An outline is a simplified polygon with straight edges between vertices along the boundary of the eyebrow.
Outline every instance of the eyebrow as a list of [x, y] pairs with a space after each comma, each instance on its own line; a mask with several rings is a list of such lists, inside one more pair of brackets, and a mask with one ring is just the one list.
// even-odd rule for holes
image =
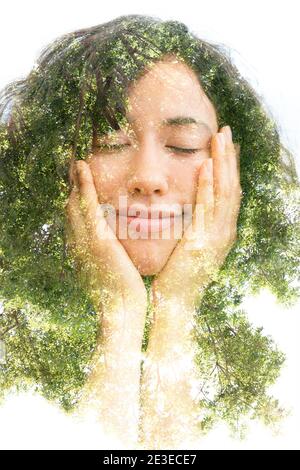
[[[168, 118], [161, 121], [161, 126], [170, 126], [175, 127], [184, 126], [188, 126], [192, 124], [195, 124], [200, 127], [203, 126], [209, 131], [212, 136], [213, 133], [211, 129], [208, 124], [203, 121], [187, 116], [177, 116], [173, 118]], [[131, 124], [137, 120], [135, 119], [128, 119], [128, 122]]]

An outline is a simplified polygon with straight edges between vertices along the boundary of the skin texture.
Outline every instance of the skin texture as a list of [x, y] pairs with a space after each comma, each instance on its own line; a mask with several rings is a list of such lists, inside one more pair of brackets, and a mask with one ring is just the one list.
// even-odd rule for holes
[[[190, 439], [197, 434], [197, 406], [192, 395], [192, 389], [197, 379], [194, 364], [196, 345], [191, 334], [196, 303], [207, 285], [221, 266], [236, 238], [236, 223], [240, 205], [241, 191], [239, 180], [238, 152], [233, 143], [229, 125], [218, 131], [214, 107], [202, 90], [196, 76], [185, 64], [168, 60], [157, 63], [131, 87], [129, 95], [129, 126], [104, 139], [94, 139], [94, 152], [84, 161], [78, 162], [70, 169], [75, 183], [68, 202], [67, 209], [72, 234], [71, 241], [75, 252], [85, 270], [101, 317], [102, 333], [93, 361], [93, 368], [83, 394], [85, 404], [93, 402], [107, 426], [118, 437], [126, 435], [130, 442], [137, 442], [140, 427], [141, 442], [148, 448], [163, 448], [177, 446], [186, 436]], [[98, 206], [98, 202], [111, 204], [118, 209], [118, 196], [128, 196], [128, 205], [139, 202], [148, 207], [152, 204], [193, 204], [193, 218], [180, 240], [173, 238], [163, 240], [127, 239], [118, 240]], [[140, 275], [157, 274], [152, 287], [153, 318], [140, 386], [141, 347], [146, 309], [146, 292]], [[161, 127], [162, 120], [178, 117], [191, 117], [205, 124], [198, 127], [193, 124]], [[99, 150], [97, 146], [107, 143], [126, 144], [121, 150], [108, 152], [104, 147]], [[181, 148], [198, 148], [197, 152], [189, 155], [174, 151], [173, 146]], [[139, 391], [142, 399], [141, 421], [139, 419]], [[112, 237], [107, 240], [103, 240], [103, 229]], [[125, 394], [124, 386], [130, 386]]]
[[[158, 62], [130, 88], [129, 95], [129, 107], [128, 120], [132, 121], [127, 130], [115, 132], [115, 139], [94, 139], [94, 152], [87, 160], [92, 172], [98, 197], [101, 203], [108, 203], [118, 208], [118, 196], [128, 196], [128, 206], [135, 203], [141, 203], [148, 207], [153, 204], [191, 204], [195, 206], [198, 175], [202, 162], [209, 157], [209, 146], [211, 135], [216, 133], [218, 128], [215, 109], [203, 91], [196, 76], [188, 66], [176, 59]], [[151, 240], [126, 238], [119, 240], [141, 275], [152, 275], [161, 271], [178, 242], [171, 233], [170, 239]], [[191, 117], [204, 122], [208, 127], [191, 124], [183, 126], [161, 126], [162, 120], [178, 116]], [[100, 142], [113, 142], [117, 144], [131, 144], [123, 149], [110, 153], [96, 147]], [[171, 150], [168, 146], [201, 149], [193, 154], [186, 154]]]

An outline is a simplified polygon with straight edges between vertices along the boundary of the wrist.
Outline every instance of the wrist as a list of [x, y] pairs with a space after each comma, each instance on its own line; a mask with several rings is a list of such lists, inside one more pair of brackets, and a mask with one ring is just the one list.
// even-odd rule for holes
[[153, 356], [159, 359], [168, 358], [174, 360], [177, 355], [182, 355], [186, 350], [190, 350], [194, 343], [193, 331], [195, 323], [194, 319], [195, 309], [193, 305], [189, 302], [173, 297], [158, 295], [155, 300], [153, 306], [153, 323], [150, 334], [146, 356]]
[[169, 286], [170, 282], [168, 283], [161, 282], [160, 278], [159, 281], [153, 283], [151, 294], [151, 301], [155, 310], [162, 310], [167, 312], [177, 310], [179, 308], [186, 313], [190, 312], [190, 314], [194, 313], [196, 304], [197, 294], [199, 295], [203, 292], [205, 285], [199, 283], [196, 289], [191, 287], [193, 286], [186, 287], [182, 285], [181, 289], [177, 284]]

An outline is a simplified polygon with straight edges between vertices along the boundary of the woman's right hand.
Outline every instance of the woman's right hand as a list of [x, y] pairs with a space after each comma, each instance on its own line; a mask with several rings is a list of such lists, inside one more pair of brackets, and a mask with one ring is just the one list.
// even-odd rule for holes
[[114, 307], [129, 308], [135, 310], [146, 310], [147, 304], [147, 293], [141, 276], [128, 255], [126, 251], [107, 222], [99, 203], [92, 174], [89, 166], [83, 159], [73, 163], [71, 171], [74, 183], [72, 190], [67, 202], [66, 208], [68, 224], [67, 235], [71, 253], [75, 260], [81, 276], [88, 284], [92, 298], [99, 302], [100, 310], [108, 310]]
[[79, 170], [73, 175], [74, 186], [69, 197], [66, 208], [69, 225], [67, 231], [71, 255], [78, 264], [80, 275], [84, 274], [84, 281], [96, 310], [100, 314], [101, 332], [90, 366], [91, 370], [83, 390], [77, 410], [79, 414], [88, 412], [100, 419], [105, 433], [110, 433], [121, 442], [128, 441], [131, 445], [137, 441], [139, 429], [139, 395], [141, 350], [147, 306], [147, 293], [141, 276], [115, 234], [110, 228], [101, 209], [89, 165], [81, 159], [73, 166]]

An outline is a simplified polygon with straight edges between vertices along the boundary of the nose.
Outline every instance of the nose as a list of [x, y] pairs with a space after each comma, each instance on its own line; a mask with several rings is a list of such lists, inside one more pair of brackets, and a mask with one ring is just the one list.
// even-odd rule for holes
[[127, 188], [129, 193], [135, 195], [144, 195], [151, 196], [152, 194], [161, 195], [165, 195], [169, 189], [166, 172], [165, 173], [162, 161], [162, 156], [160, 153], [158, 148], [154, 145], [145, 144], [137, 150], [133, 159], [133, 170], [127, 182]]

